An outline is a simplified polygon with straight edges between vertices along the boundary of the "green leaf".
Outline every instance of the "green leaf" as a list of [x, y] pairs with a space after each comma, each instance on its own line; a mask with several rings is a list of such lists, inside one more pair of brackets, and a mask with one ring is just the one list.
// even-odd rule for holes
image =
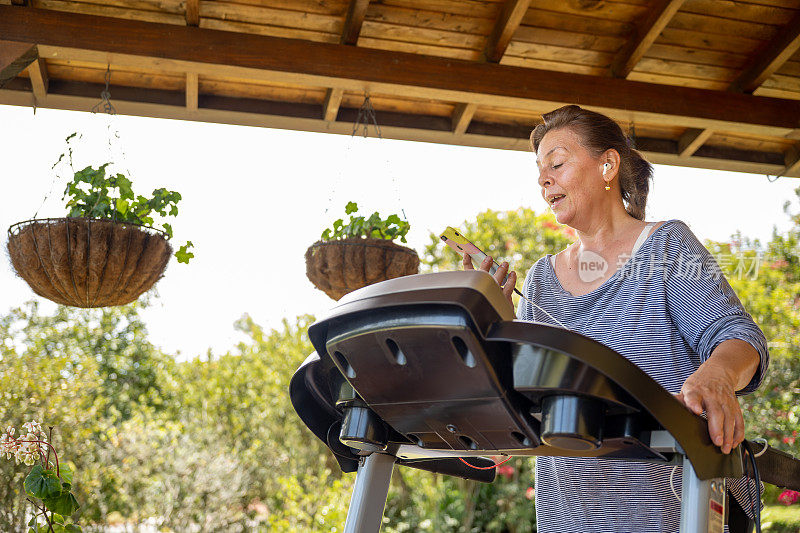
[[130, 205], [128, 201], [122, 198], [117, 198], [115, 203], [116, 209], [119, 214], [124, 217], [128, 212]]
[[59, 514], [54, 512], [51, 517], [51, 521], [55, 523], [62, 524], [64, 523], [64, 518], [63, 516]]
[[43, 499], [43, 503], [48, 510], [66, 516], [71, 516], [80, 506], [74, 496], [71, 492], [63, 492], [60, 494], [50, 498]]
[[322, 233], [321, 238], [321, 240], [330, 240], [331, 238], [331, 229], [327, 229]]
[[358, 211], [358, 207], [356, 202], [354, 202], [350, 201], [346, 206], [345, 211], [346, 214], [350, 214], [355, 212]]
[[188, 251], [188, 249], [193, 247], [193, 242], [189, 241], [178, 249], [175, 255], [179, 263], [187, 263], [188, 265], [190, 259], [194, 258], [194, 254]]
[[66, 525], [65, 529], [67, 533], [82, 533], [82, 528], [76, 524], [72, 523], [67, 525]]
[[168, 237], [171, 238], [173, 237], [173, 229], [171, 225], [167, 223], [163, 223], [164, 230], [165, 230]]
[[27, 494], [43, 500], [60, 494], [62, 489], [61, 482], [53, 470], [44, 470], [41, 465], [35, 465], [24, 481], [24, 488]]
[[116, 185], [118, 189], [120, 194], [120, 198], [124, 199], [128, 199], [132, 200], [134, 198], [134, 194], [132, 190], [132, 183], [128, 178], [121, 174], [116, 174]]
[[31, 527], [33, 527], [36, 525], [37, 521], [37, 516], [33, 516], [30, 520], [27, 525]]
[[60, 477], [62, 484], [67, 484], [71, 485], [73, 481], [73, 471], [71, 467], [66, 464], [60, 464], [59, 466], [58, 473]]

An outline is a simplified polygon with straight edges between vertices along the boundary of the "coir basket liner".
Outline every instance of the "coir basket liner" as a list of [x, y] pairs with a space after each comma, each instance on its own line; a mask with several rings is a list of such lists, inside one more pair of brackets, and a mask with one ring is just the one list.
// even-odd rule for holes
[[327, 295], [336, 300], [352, 291], [377, 282], [418, 273], [419, 257], [415, 251], [384, 239], [358, 238], [332, 241], [320, 241], [310, 246], [305, 255], [307, 276], [316, 287], [324, 291]]
[[35, 293], [60, 304], [85, 308], [123, 305], [132, 302], [152, 287], [163, 274], [173, 250], [162, 232], [140, 225], [86, 218], [58, 218], [54, 219], [35, 219], [15, 224], [9, 228], [8, 251], [13, 266], [18, 275], [26, 281]]

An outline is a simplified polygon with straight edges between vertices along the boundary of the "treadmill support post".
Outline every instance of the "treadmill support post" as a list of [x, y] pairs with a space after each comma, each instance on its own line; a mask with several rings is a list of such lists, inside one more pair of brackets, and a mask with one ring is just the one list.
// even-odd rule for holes
[[[724, 526], [724, 479], [720, 478], [708, 480], [699, 480], [687, 456], [683, 456], [682, 465], [683, 469], [681, 499], [681, 510], [680, 533], [722, 533]], [[711, 506], [716, 503], [718, 509], [723, 509], [722, 513], [714, 513]]]
[[394, 456], [378, 453], [371, 453], [358, 468], [355, 484], [351, 498], [344, 530], [344, 533], [375, 533], [380, 531], [384, 510], [387, 499], [391, 476], [396, 458]]

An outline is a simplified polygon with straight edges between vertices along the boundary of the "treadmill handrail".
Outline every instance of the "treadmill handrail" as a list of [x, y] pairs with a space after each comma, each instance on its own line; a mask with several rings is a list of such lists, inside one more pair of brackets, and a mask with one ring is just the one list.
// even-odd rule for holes
[[[691, 412], [676, 398], [636, 365], [615, 351], [599, 342], [576, 332], [564, 336], [565, 329], [544, 324], [518, 321], [505, 321], [493, 324], [485, 338], [489, 342], [525, 343], [551, 350], [556, 350], [593, 368], [621, 387], [631, 396], [671, 434], [691, 461], [699, 478], [705, 480], [720, 477], [739, 477], [743, 475], [741, 458], [737, 447], [728, 454], [723, 454], [711, 440], [708, 430], [707, 420]], [[712, 460], [702, 462], [698, 460], [701, 456]]]

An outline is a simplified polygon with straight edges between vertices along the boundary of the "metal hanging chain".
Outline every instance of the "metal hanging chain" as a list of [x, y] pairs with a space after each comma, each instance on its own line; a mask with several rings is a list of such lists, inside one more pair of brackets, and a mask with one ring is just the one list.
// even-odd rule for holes
[[[368, 134], [368, 129], [371, 122], [375, 127], [378, 137], [382, 139], [381, 132], [375, 116], [375, 111], [371, 103], [368, 93], [365, 93], [365, 99], [358, 111], [357, 118], [354, 124], [350, 139], [345, 150], [345, 162], [349, 159], [352, 147], [353, 141], [360, 128], [363, 128], [362, 136], [366, 138]], [[324, 214], [327, 214], [330, 209], [334, 199], [335, 193], [335, 180], [331, 185], [329, 192], [328, 206], [326, 208]]]
[[[371, 102], [369, 94], [365, 93], [364, 100], [358, 111], [357, 117], [353, 127], [351, 138], [346, 150], [346, 158], [350, 151], [353, 140], [357, 133], [365, 138], [369, 135], [369, 126], [373, 126], [377, 134], [378, 139], [383, 139], [381, 130], [377, 120], [375, 110]], [[398, 203], [402, 204], [400, 197], [400, 191], [394, 173], [392, 173], [392, 181], [397, 195]], [[335, 193], [335, 185], [332, 185], [330, 190], [328, 206], [324, 212], [327, 214], [333, 201], [333, 197]], [[399, 205], [404, 221], [408, 220], [402, 205]], [[388, 169], [390, 162], [387, 157], [386, 162]]]
[[[356, 121], [354, 125], [352, 136], [356, 134], [360, 125], [363, 127], [362, 136], [367, 138], [369, 125], [372, 124], [376, 130], [378, 138], [382, 140], [382, 133], [378, 124], [374, 107], [373, 107], [368, 93], [365, 93], [365, 98], [359, 110]], [[398, 185], [395, 174], [391, 172], [391, 177], [401, 212], [404, 220], [408, 220], [401, 202], [399, 185]], [[390, 161], [387, 157], [386, 163], [388, 169], [390, 166]]]
[[102, 112], [111, 115], [116, 115], [116, 110], [110, 100], [110, 91], [109, 87], [110, 83], [110, 78], [111, 72], [109, 63], [105, 76], [105, 87], [101, 94], [101, 101], [94, 106], [91, 110], [92, 113]]
[[[111, 102], [110, 83], [111, 72], [110, 69], [110, 64], [108, 64], [105, 76], [105, 86], [101, 93], [101, 100], [91, 110], [92, 114], [100, 112], [109, 116], [109, 121], [107, 125], [107, 134], [109, 161], [114, 160], [114, 143], [119, 147], [120, 143], [120, 138], [119, 131], [115, 129], [112, 134], [111, 120], [117, 113], [116, 109]], [[112, 220], [116, 221], [117, 212], [116, 207], [116, 202], [113, 202], [112, 209]], [[123, 162], [126, 160], [124, 152], [120, 147], [120, 158], [119, 166], [123, 166]], [[124, 168], [128, 177], [131, 174], [129, 168]]]
[[362, 137], [367, 137], [368, 133], [369, 125], [372, 124], [376, 130], [378, 138], [382, 139], [381, 131], [376, 118], [374, 107], [373, 107], [368, 93], [365, 93], [365, 97], [364, 101], [359, 109], [356, 121], [354, 124], [351, 136], [355, 136], [360, 126], [363, 127]]

